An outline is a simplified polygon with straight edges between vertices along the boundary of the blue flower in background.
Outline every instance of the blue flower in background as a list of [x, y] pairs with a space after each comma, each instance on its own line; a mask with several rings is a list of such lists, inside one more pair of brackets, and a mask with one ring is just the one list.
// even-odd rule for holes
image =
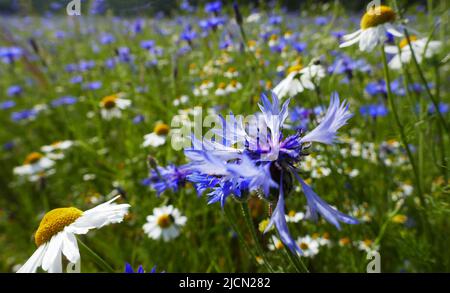
[[384, 104], [372, 104], [368, 105], [365, 105], [360, 107], [360, 114], [363, 116], [369, 116], [373, 118], [382, 117], [386, 116], [388, 114], [388, 110]]
[[[387, 95], [387, 89], [386, 84], [384, 80], [378, 80], [380, 81], [370, 83], [366, 85], [365, 90], [369, 95], [374, 96], [381, 95], [386, 97]], [[392, 93], [393, 93], [400, 96], [404, 96], [405, 94], [405, 90], [401, 85], [401, 81], [398, 79], [391, 82], [391, 87]]]
[[[125, 268], [125, 273], [145, 273], [145, 271], [142, 265], [141, 264], [135, 272], [133, 268], [129, 263], [126, 263]], [[154, 266], [149, 273], [156, 273], [156, 266]]]
[[215, 2], [210, 2], [205, 5], [204, 11], [207, 13], [212, 13], [216, 15], [218, 15], [220, 12], [222, 8], [222, 2], [220, 1], [213, 1]]
[[7, 91], [7, 95], [10, 97], [19, 96], [22, 92], [22, 87], [18, 85], [13, 85], [9, 87], [8, 87]]
[[24, 110], [17, 112], [13, 112], [11, 115], [11, 120], [15, 122], [18, 122], [24, 120], [32, 120], [36, 118], [38, 113], [39, 112], [34, 109], [30, 109], [28, 110]]
[[23, 56], [23, 50], [19, 47], [0, 47], [0, 59], [1, 59], [3, 63], [9, 64], [19, 59]]
[[53, 107], [57, 107], [67, 105], [71, 105], [76, 103], [77, 102], [77, 98], [72, 96], [65, 96], [58, 98], [52, 101], [51, 104]]
[[9, 100], [7, 101], [1, 102], [0, 105], [0, 109], [2, 110], [6, 110], [12, 108], [16, 105], [15, 101]]

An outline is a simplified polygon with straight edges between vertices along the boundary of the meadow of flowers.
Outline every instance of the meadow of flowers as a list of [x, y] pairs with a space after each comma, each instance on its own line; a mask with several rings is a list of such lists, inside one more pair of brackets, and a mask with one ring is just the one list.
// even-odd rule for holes
[[172, 15], [116, 17], [106, 1], [82, 1], [82, 16], [66, 16], [66, 1], [50, 1], [47, 13], [39, 15], [0, 15], [0, 145], [0, 272], [8, 272], [270, 272], [366, 272], [370, 261], [377, 259], [382, 272], [433, 272], [450, 270], [450, 253], [447, 240], [450, 226], [449, 185], [449, 61], [447, 35], [449, 10], [444, 1], [428, 1], [424, 4], [393, 0], [355, 12], [338, 1], [318, 3], [304, 1], [299, 9], [286, 9], [282, 3], [259, 1], [259, 5], [230, 1], [199, 2], [177, 1]]

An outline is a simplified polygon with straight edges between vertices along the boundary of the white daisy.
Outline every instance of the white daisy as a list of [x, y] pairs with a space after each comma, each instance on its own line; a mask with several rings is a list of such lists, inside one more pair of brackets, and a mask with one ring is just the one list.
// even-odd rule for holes
[[114, 118], [120, 118], [122, 114], [121, 111], [127, 108], [131, 105], [131, 100], [120, 98], [119, 99], [119, 94], [115, 94], [115, 95], [108, 96], [103, 98], [100, 103], [101, 109], [101, 114], [102, 118], [106, 120], [110, 120]]
[[74, 142], [69, 140], [64, 140], [66, 141], [59, 141], [55, 142], [50, 145], [42, 146], [41, 149], [42, 152], [46, 153], [49, 158], [55, 160], [59, 160], [64, 158], [64, 154], [63, 151], [68, 149], [74, 145]]
[[314, 90], [315, 88], [315, 82], [317, 83], [321, 78], [325, 77], [325, 70], [319, 63], [313, 62], [312, 64], [304, 68], [303, 69], [300, 65], [296, 65], [289, 68], [287, 77], [280, 82], [273, 90], [279, 99], [281, 99], [287, 96], [292, 97], [299, 93], [303, 92], [305, 89]]
[[301, 220], [305, 219], [305, 214], [302, 212], [296, 212], [292, 210], [285, 216], [287, 222], [296, 223], [300, 222]]
[[317, 240], [312, 238], [312, 237], [308, 235], [304, 237], [299, 237], [296, 242], [301, 249], [302, 251], [302, 255], [305, 257], [313, 257], [319, 253], [319, 244]]
[[379, 248], [379, 246], [374, 244], [373, 240], [368, 239], [364, 239], [366, 240], [358, 241], [358, 249], [362, 251], [364, 251], [368, 253], [372, 251], [377, 251]]
[[176, 208], [171, 205], [153, 209], [153, 215], [147, 216], [147, 223], [143, 225], [143, 229], [150, 239], [151, 238], [157, 240], [162, 238], [166, 242], [170, 240], [178, 237], [180, 233], [180, 228], [185, 225], [187, 221], [187, 217], [181, 215], [180, 211]]
[[42, 174], [54, 165], [54, 161], [49, 158], [38, 152], [33, 152], [28, 155], [21, 166], [16, 167], [13, 169], [13, 173], [20, 176], [32, 176], [38, 174]]
[[396, 37], [403, 37], [402, 33], [393, 25], [397, 17], [396, 13], [388, 6], [380, 5], [382, 6], [372, 6], [364, 15], [361, 19], [360, 29], [353, 33], [343, 36], [344, 41], [340, 46], [341, 48], [353, 45], [354, 44], [359, 43], [359, 49], [362, 51], [371, 51], [379, 44], [383, 44], [386, 39], [386, 33], [388, 32]]
[[425, 38], [419, 39], [413, 35], [409, 37], [409, 43], [411, 43], [412, 53], [411, 51], [410, 47], [406, 38], [400, 41], [399, 47], [395, 46], [386, 46], [385, 49], [386, 53], [390, 54], [394, 54], [393, 58], [389, 61], [389, 67], [396, 70], [401, 69], [401, 65], [409, 63], [411, 60], [413, 52], [418, 62], [421, 63], [424, 58], [430, 58], [438, 52], [442, 46], [442, 42], [438, 41], [429, 41]]
[[227, 93], [232, 93], [236, 92], [241, 89], [242, 89], [242, 84], [235, 80], [233, 80], [227, 85], [226, 89]]
[[148, 134], [144, 136], [144, 143], [141, 145], [144, 147], [152, 146], [153, 147], [157, 147], [162, 145], [165, 144], [168, 135], [170, 131], [170, 127], [166, 124], [159, 122], [158, 122], [155, 127], [153, 132]]
[[80, 259], [80, 255], [77, 242], [75, 235], [86, 234], [90, 229], [99, 228], [112, 223], [121, 223], [130, 206], [129, 204], [118, 204], [112, 203], [120, 197], [118, 196], [104, 203], [84, 212], [74, 207], [54, 209], [46, 214], [41, 221], [38, 229], [35, 234], [35, 242], [38, 248], [32, 256], [28, 260], [18, 271], [18, 273], [34, 273], [39, 266], [45, 271], [52, 273], [62, 273], [62, 255], [64, 255], [71, 264], [76, 264]]

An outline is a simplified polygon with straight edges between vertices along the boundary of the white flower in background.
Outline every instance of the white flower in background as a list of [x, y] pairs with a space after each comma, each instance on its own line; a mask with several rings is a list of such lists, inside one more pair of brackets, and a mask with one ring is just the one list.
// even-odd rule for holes
[[224, 82], [220, 82], [222, 83], [219, 83], [217, 88], [214, 93], [215, 93], [216, 96], [225, 96], [227, 93], [226, 88], [226, 84]]
[[120, 118], [122, 114], [122, 110], [126, 109], [127, 108], [131, 105], [131, 100], [120, 98], [119, 97], [120, 94], [117, 94], [113, 95], [107, 96], [102, 99], [100, 103], [101, 110], [101, 114], [102, 118], [106, 120], [110, 120], [114, 118]]
[[180, 211], [176, 208], [171, 205], [153, 209], [153, 214], [146, 217], [147, 223], [143, 227], [144, 232], [149, 236], [147, 237], [157, 240], [162, 239], [166, 242], [179, 236], [181, 227], [185, 225], [187, 221], [187, 217], [181, 215]]
[[30, 177], [36, 175], [43, 174], [55, 164], [55, 162], [41, 153], [37, 152], [33, 152], [28, 155], [21, 166], [16, 167], [13, 169], [13, 173], [20, 176], [28, 176]]
[[157, 147], [162, 145], [165, 144], [168, 135], [170, 131], [170, 127], [168, 125], [161, 122], [157, 122], [155, 126], [153, 132], [148, 134], [144, 136], [144, 143], [141, 145], [144, 147], [152, 146], [153, 147]]
[[319, 245], [320, 246], [331, 246], [331, 242], [329, 233], [326, 232], [321, 235], [319, 233], [315, 233], [311, 236]]
[[396, 13], [388, 6], [380, 5], [382, 6], [372, 6], [364, 15], [361, 19], [360, 25], [360, 29], [353, 33], [343, 36], [344, 41], [340, 46], [341, 48], [353, 45], [354, 44], [359, 43], [359, 50], [364, 51], [371, 52], [377, 45], [385, 43], [384, 42], [387, 38], [386, 34], [389, 33], [396, 37], [402, 37], [402, 34], [394, 24], [397, 18]]
[[311, 90], [315, 90], [315, 83], [318, 83], [325, 75], [325, 69], [317, 62], [313, 62], [312, 64], [304, 68], [300, 65], [296, 65], [292, 66], [288, 69], [288, 73], [287, 77], [280, 82], [273, 90], [277, 97], [281, 99], [285, 97], [292, 97], [302, 92], [306, 89]]
[[292, 223], [297, 223], [305, 219], [305, 214], [302, 212], [296, 212], [292, 210], [284, 217], [286, 217], [286, 221]]
[[118, 196], [104, 203], [84, 212], [74, 207], [54, 209], [46, 214], [43, 218], [35, 234], [35, 242], [38, 248], [25, 264], [19, 269], [18, 273], [35, 273], [38, 267], [50, 273], [62, 273], [62, 255], [64, 255], [70, 263], [75, 264], [80, 261], [80, 255], [77, 242], [75, 235], [86, 234], [89, 230], [102, 227], [112, 223], [120, 223], [128, 212], [130, 205], [112, 203], [120, 197]]
[[227, 86], [225, 90], [226, 90], [227, 93], [232, 93], [236, 92], [241, 89], [242, 89], [242, 84], [235, 80], [232, 80]]
[[173, 103], [174, 106], [178, 107], [178, 106], [186, 104], [189, 101], [189, 97], [187, 95], [184, 95], [180, 96], [180, 98], [174, 100]]
[[284, 245], [276, 236], [272, 235], [272, 242], [268, 244], [268, 246], [269, 250], [273, 251], [283, 249], [284, 247]]
[[259, 22], [262, 17], [262, 15], [261, 14], [257, 12], [255, 12], [251, 13], [246, 19], [247, 24], [248, 23], [252, 23]]
[[[389, 63], [389, 68], [397, 70], [401, 69], [402, 64], [406, 64], [410, 62], [412, 58], [412, 53], [413, 52], [419, 64], [422, 62], [423, 58], [430, 58], [438, 53], [443, 43], [439, 41], [429, 41], [425, 38], [419, 39], [413, 35], [409, 37], [409, 41], [405, 38], [399, 42], [399, 46], [386, 46], [385, 49], [386, 53], [395, 55], [392, 58]], [[412, 50], [410, 48], [409, 43], [411, 44]]]
[[59, 160], [64, 158], [64, 153], [62, 152], [70, 148], [74, 145], [74, 142], [69, 140], [64, 140], [66, 141], [59, 141], [55, 142], [50, 145], [42, 146], [41, 149], [42, 152], [46, 153], [49, 158], [55, 160]]
[[225, 70], [224, 76], [231, 79], [234, 78], [235, 78], [239, 76], [239, 72], [234, 67], [230, 67], [226, 72]]
[[312, 237], [308, 235], [304, 237], [299, 237], [296, 241], [302, 251], [302, 256], [305, 257], [311, 258], [318, 254], [319, 252], [319, 244], [317, 240], [312, 238]]
[[201, 85], [195, 88], [194, 87], [193, 94], [196, 96], [208, 96], [211, 88], [214, 87], [214, 82], [213, 82], [209, 80], [204, 80], [201, 84]]
[[368, 253], [374, 251], [378, 251], [379, 247], [379, 246], [374, 244], [374, 241], [369, 239], [365, 239], [365, 240], [358, 241], [357, 245], [359, 250], [364, 251]]

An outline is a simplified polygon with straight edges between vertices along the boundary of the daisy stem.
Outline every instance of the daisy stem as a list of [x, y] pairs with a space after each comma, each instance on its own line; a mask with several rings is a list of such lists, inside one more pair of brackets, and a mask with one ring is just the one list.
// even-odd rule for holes
[[103, 268], [106, 272], [113, 273], [115, 272], [113, 268], [103, 259], [91, 249], [83, 242], [78, 238], [77, 237], [78, 242], [81, 246], [90, 256], [97, 264]]
[[[449, 129], [447, 124], [445, 120], [439, 110], [439, 102], [436, 98], [431, 92], [430, 88], [427, 82], [423, 72], [418, 62], [413, 49], [412, 46], [411, 42], [407, 42], [410, 50], [413, 61], [414, 64], [418, 72], [423, 85], [425, 88], [426, 92], [433, 104], [436, 110], [437, 111], [435, 111], [442, 125], [446, 131], [447, 135], [449, 130]], [[410, 40], [409, 32], [405, 29], [404, 28], [404, 33], [407, 40]], [[384, 52], [384, 47], [383, 50]]]
[[263, 261], [269, 271], [273, 273], [275, 271], [274, 270], [270, 264], [267, 259], [267, 256], [265, 252], [262, 247], [257, 235], [256, 230], [254, 226], [253, 221], [249, 212], [248, 202], [241, 202], [241, 207], [247, 227], [249, 228], [251, 235], [256, 246], [256, 250], [259, 255], [259, 256], [263, 258]]

